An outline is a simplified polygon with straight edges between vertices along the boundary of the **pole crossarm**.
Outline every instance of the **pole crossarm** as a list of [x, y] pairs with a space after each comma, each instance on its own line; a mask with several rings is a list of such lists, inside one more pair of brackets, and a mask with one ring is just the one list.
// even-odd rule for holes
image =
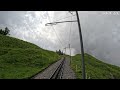
[[46, 23], [45, 26], [54, 25], [59, 24], [57, 23], [61, 23], [72, 22], [77, 22], [77, 20], [73, 20], [75, 21], [64, 21], [58, 22]]

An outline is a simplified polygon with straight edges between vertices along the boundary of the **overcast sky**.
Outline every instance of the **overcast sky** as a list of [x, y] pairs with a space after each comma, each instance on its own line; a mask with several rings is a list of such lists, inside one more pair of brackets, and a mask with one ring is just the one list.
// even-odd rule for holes
[[[77, 53], [80, 53], [80, 43], [77, 22], [69, 23], [64, 23], [51, 26], [45, 26], [46, 23], [53, 22], [59, 20], [59, 21], [70, 20], [76, 20], [76, 16], [73, 16], [69, 12], [65, 11], [17, 11], [0, 11], [0, 28], [5, 28], [6, 26], [10, 29], [10, 33], [12, 37], [14, 37], [27, 41], [31, 42], [45, 49], [55, 51], [59, 49], [63, 50], [64, 47], [68, 47], [69, 42], [71, 45], [72, 52], [72, 56], [73, 55]], [[103, 61], [120, 66], [120, 18], [120, 12], [114, 11], [109, 12], [103, 11], [79, 11], [79, 14], [82, 32], [83, 36], [84, 48], [85, 52], [90, 54]], [[66, 53], [70, 53], [68, 48]], [[70, 18], [62, 19], [64, 17], [68, 17]], [[71, 27], [71, 35], [70, 32], [70, 25]], [[69, 34], [70, 36], [70, 42], [69, 41]], [[75, 13], [72, 14], [75, 15]], [[70, 16], [72, 16], [73, 17], [69, 17]]]

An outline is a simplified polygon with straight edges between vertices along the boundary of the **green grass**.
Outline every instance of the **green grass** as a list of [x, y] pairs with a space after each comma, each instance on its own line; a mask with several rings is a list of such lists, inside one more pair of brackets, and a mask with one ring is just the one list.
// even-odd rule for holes
[[0, 78], [3, 79], [21, 79], [30, 77], [34, 75], [50, 65], [51, 64], [57, 61], [60, 57], [59, 55], [54, 52], [46, 50], [43, 49], [31, 43], [11, 37], [2, 35], [0, 35]]
[[[120, 67], [113, 65], [105, 63], [101, 61], [90, 55], [86, 54], [85, 55], [85, 64], [87, 76], [87, 79], [120, 79]], [[71, 66], [74, 71], [75, 72], [78, 79], [82, 79], [82, 73], [81, 69], [82, 71], [81, 66], [81, 55], [79, 54], [77, 55], [72, 57], [72, 59]]]

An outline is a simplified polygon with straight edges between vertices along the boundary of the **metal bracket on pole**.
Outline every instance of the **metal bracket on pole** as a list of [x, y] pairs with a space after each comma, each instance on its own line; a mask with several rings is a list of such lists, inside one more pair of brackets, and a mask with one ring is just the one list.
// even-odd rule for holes
[[73, 20], [75, 21], [64, 21], [58, 22], [46, 23], [45, 26], [54, 25], [59, 24], [57, 23], [61, 23], [72, 22], [77, 22], [77, 20]]

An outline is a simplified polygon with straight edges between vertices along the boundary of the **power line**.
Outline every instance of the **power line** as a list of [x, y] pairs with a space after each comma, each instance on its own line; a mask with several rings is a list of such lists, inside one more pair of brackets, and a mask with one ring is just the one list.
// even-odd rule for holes
[[[56, 31], [54, 27], [52, 25], [52, 28], [54, 31], [62, 47], [63, 47], [63, 44], [58, 36]], [[48, 14], [48, 19], [50, 23], [51, 21], [49, 15]]]
[[61, 44], [62, 48], [63, 46], [63, 44], [58, 36], [58, 35], [54, 27], [52, 25], [52, 28], [54, 31], [58, 39]]
[[[63, 44], [58, 36], [58, 35], [54, 27], [52, 26], [55, 25], [58, 23], [71, 22], [77, 22], [77, 20], [73, 20], [75, 21], [65, 21], [57, 22], [49, 23], [45, 24], [46, 26], [51, 25], [53, 30], [54, 30], [55, 33], [58, 39], [61, 44], [61, 45], [63, 48]], [[71, 20], [73, 16], [76, 16], [72, 14], [71, 16], [68, 16], [64, 18], [57, 20], [57, 21], [71, 17]], [[66, 42], [67, 45], [70, 41], [71, 28], [71, 25], [70, 27], [70, 32], [68, 38], [68, 43]], [[47, 13], [49, 22], [51, 22], [50, 17]], [[71, 24], [72, 26], [72, 23]]]
[[69, 18], [75, 16], [74, 14], [73, 16], [69, 16], [56, 20], [54, 21], [59, 21], [63, 19]]
[[[85, 79], [86, 79], [85, 67], [84, 56], [84, 51], [83, 42], [81, 29], [80, 22], [79, 18], [78, 11], [76, 11], [76, 15], [78, 24], [79, 33], [80, 41], [81, 53], [82, 65], [82, 78]], [[50, 23], [52, 25], [54, 25], [55, 22], [52, 23], [54, 24]], [[64, 23], [63, 21], [62, 23]], [[57, 24], [57, 23], [56, 22], [56, 24]], [[69, 43], [69, 45], [70, 45], [70, 44]]]
[[[69, 38], [68, 44], [70, 44], [70, 40], [71, 34], [72, 23], [71, 21], [70, 26]], [[71, 16], [71, 20], [72, 22], [72, 18]]]

